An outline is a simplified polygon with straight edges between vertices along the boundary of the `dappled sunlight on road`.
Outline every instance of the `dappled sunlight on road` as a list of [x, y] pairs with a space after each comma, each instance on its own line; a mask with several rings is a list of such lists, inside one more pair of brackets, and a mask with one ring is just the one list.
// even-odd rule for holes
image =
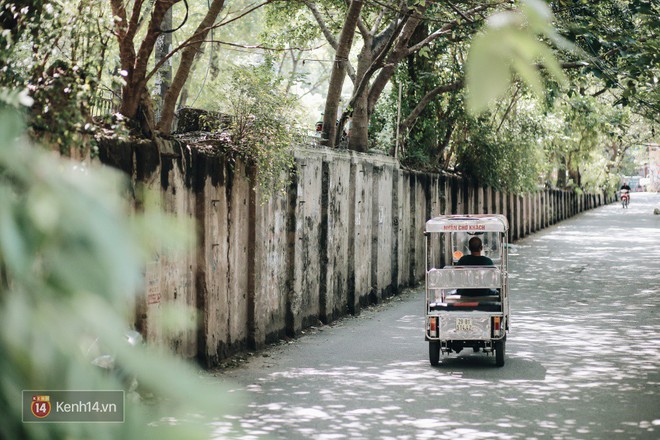
[[[507, 359], [504, 368], [494, 368], [494, 357], [468, 350], [443, 358], [438, 368], [430, 367], [423, 335], [422, 295], [415, 295], [414, 304], [389, 323], [379, 317], [331, 329], [300, 339], [295, 349], [281, 348], [278, 360], [265, 359], [227, 375], [240, 381], [235, 390], [245, 392], [250, 403], [244, 416], [219, 418], [216, 425], [218, 439], [229, 435], [241, 438], [386, 439], [655, 439], [660, 438], [660, 216], [647, 215], [650, 203], [637, 194], [626, 213], [616, 204], [594, 210], [517, 242], [511, 260], [511, 329], [507, 343]], [[660, 195], [646, 198], [660, 202]]]
[[[650, 204], [636, 204], [622, 217], [616, 204], [585, 214], [521, 242], [521, 255], [512, 261], [512, 272], [522, 274], [512, 284], [512, 309], [516, 311], [512, 325], [512, 339], [518, 348], [534, 353], [534, 347], [543, 344], [542, 358], [535, 353], [536, 358], [546, 368], [546, 379], [540, 388], [546, 403], [572, 398], [593, 409], [594, 417], [600, 414], [616, 415], [617, 406], [635, 404], [649, 419], [633, 420], [610, 418], [602, 422], [614, 437], [629, 438], [623, 433], [634, 432], [642, 438], [660, 438], [660, 371], [660, 321], [657, 313], [660, 300], [660, 224], [650, 213]], [[644, 216], [647, 221], [631, 223], [630, 214]], [[604, 220], [608, 222], [606, 227], [600, 227]], [[629, 402], [631, 394], [635, 396], [634, 402]]]

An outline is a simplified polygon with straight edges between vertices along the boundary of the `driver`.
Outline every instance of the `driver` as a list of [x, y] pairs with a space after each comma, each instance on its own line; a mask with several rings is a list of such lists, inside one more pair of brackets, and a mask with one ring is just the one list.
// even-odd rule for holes
[[620, 189], [623, 190], [631, 191], [631, 189], [627, 182], [624, 182]]
[[476, 236], [469, 239], [468, 246], [471, 254], [462, 256], [457, 263], [457, 265], [488, 265], [492, 266], [494, 265], [493, 261], [489, 258], [485, 256], [481, 255], [483, 249], [483, 245], [481, 239]]
[[[456, 264], [460, 266], [478, 265], [487, 266], [494, 266], [493, 261], [488, 257], [481, 255], [483, 248], [482, 240], [476, 236], [469, 239], [468, 246], [471, 254], [462, 256]], [[497, 294], [497, 290], [487, 289], [458, 289], [457, 293], [460, 295], [471, 296], [479, 296]]]

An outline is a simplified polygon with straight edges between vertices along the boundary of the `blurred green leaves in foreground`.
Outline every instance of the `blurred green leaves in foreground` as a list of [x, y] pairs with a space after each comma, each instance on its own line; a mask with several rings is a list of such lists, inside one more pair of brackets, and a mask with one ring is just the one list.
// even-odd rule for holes
[[[181, 234], [171, 229], [173, 220], [148, 207], [141, 213], [133, 213], [128, 202], [129, 184], [119, 173], [109, 169], [63, 159], [58, 155], [33, 146], [23, 137], [21, 120], [15, 111], [0, 111], [0, 439], [182, 439], [209, 438], [209, 419], [228, 410], [227, 393], [204, 380], [189, 363], [154, 347], [128, 345], [123, 335], [133, 321], [134, 295], [142, 286], [144, 265], [152, 252], [163, 249], [170, 239], [180, 240]], [[126, 373], [137, 377], [140, 392], [152, 396], [148, 401], [126, 397], [125, 423], [106, 424], [102, 423], [21, 423], [21, 390], [115, 390], [127, 388], [120, 378], [90, 364], [89, 352], [90, 342], [98, 339]]]
[[546, 43], [551, 42], [562, 49], [573, 49], [572, 45], [557, 33], [552, 24], [553, 16], [548, 6], [540, 0], [524, 0], [519, 10], [514, 10], [496, 13], [488, 19], [486, 29], [481, 33], [474, 37], [469, 54], [466, 79], [467, 87], [467, 107], [469, 112], [476, 115], [484, 111], [492, 104], [505, 95], [514, 79], [514, 75], [528, 86], [535, 95], [541, 97], [545, 96], [544, 73], [548, 79], [553, 79], [561, 85], [567, 85], [567, 79], [553, 51]]

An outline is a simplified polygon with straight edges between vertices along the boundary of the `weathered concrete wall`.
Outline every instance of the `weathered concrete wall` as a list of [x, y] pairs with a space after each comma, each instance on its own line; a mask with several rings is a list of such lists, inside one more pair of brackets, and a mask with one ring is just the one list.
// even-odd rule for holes
[[287, 320], [286, 316], [290, 274], [289, 270], [291, 257], [289, 253], [288, 204], [287, 198], [282, 196], [273, 197], [266, 203], [261, 203], [261, 194], [256, 194], [257, 198], [253, 202], [255, 215], [254, 253], [252, 257], [254, 261], [254, 296], [248, 309], [252, 311], [252, 315], [248, 320], [253, 329], [249, 343], [256, 348], [266, 343], [274, 342], [286, 336]]
[[[301, 149], [296, 152], [296, 175], [286, 194], [266, 199], [252, 185], [254, 171], [239, 161], [228, 161], [224, 156], [172, 142], [165, 145], [143, 143], [139, 145], [117, 144], [101, 145], [101, 160], [130, 174], [137, 194], [147, 188], [160, 194], [159, 202], [165, 211], [189, 219], [198, 241], [194, 250], [176, 255], [156, 254], [145, 270], [145, 289], [136, 302], [136, 324], [150, 341], [170, 346], [184, 357], [197, 358], [208, 367], [235, 353], [297, 334], [309, 326], [330, 322], [347, 313], [358, 314], [361, 309], [423, 279], [425, 254], [423, 233], [425, 222], [434, 215], [457, 213], [501, 213], [509, 217], [512, 241], [580, 212], [610, 201], [603, 195], [582, 195], [549, 189], [530, 194], [507, 194], [454, 176], [432, 175], [402, 170], [393, 158], [333, 150]], [[194, 329], [166, 335], [160, 334], [156, 323], [165, 306], [192, 306], [198, 311], [198, 325]], [[436, 259], [446, 258], [440, 245], [434, 250]]]
[[294, 287], [289, 293], [289, 314], [291, 319], [289, 323], [289, 332], [294, 334], [306, 327], [317, 324], [320, 316], [320, 297], [321, 265], [320, 257], [322, 244], [322, 232], [320, 228], [323, 217], [321, 212], [322, 204], [322, 191], [323, 163], [322, 156], [308, 156], [297, 159], [297, 183], [295, 192], [289, 195], [294, 198], [294, 230], [293, 279], [291, 283]]

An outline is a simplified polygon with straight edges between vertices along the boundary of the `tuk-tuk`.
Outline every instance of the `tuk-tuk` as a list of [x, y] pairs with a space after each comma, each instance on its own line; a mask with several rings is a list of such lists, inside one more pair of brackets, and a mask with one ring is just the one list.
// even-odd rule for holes
[[[504, 366], [506, 336], [509, 326], [508, 278], [507, 271], [508, 262], [507, 243], [508, 222], [505, 216], [497, 214], [475, 215], [446, 215], [433, 218], [428, 221], [425, 228], [426, 244], [426, 308], [425, 313], [426, 339], [429, 343], [429, 355], [431, 366], [439, 365], [440, 354], [458, 353], [466, 347], [495, 356], [495, 365]], [[474, 236], [480, 237], [482, 247], [481, 254], [491, 259], [494, 265], [458, 265], [460, 258], [470, 253], [467, 242]]]

